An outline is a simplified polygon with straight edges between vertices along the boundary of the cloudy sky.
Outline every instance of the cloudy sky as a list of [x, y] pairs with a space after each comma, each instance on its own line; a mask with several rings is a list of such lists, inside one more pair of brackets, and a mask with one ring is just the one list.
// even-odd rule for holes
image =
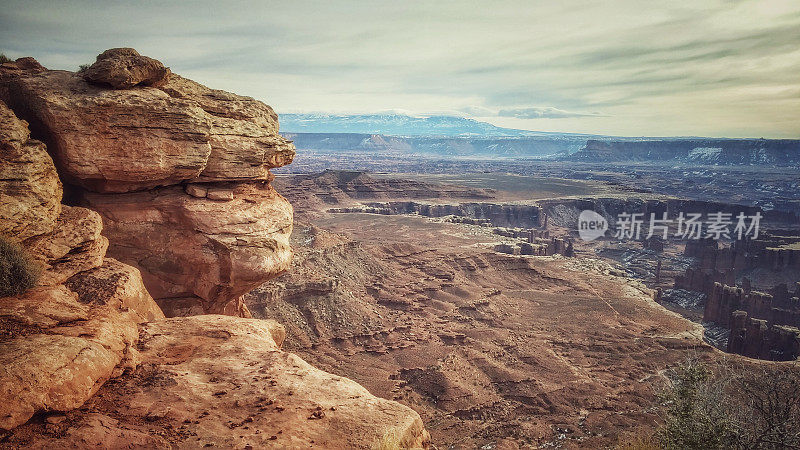
[[503, 126], [535, 130], [659, 136], [684, 135], [743, 137], [800, 137], [800, 0], [549, 1], [402, 1], [160, 2], [51, 2], [4, 0], [0, 13], [0, 51], [13, 58], [32, 55], [49, 68], [74, 70], [107, 48], [129, 46], [170, 66], [175, 72], [209, 85], [262, 99], [280, 112], [363, 113], [397, 111], [418, 115], [449, 114], [473, 117]]

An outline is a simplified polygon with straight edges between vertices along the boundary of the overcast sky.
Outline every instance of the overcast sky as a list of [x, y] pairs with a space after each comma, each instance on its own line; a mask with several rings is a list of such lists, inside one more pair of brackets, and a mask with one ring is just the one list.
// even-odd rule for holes
[[208, 85], [261, 99], [280, 112], [372, 113], [391, 110], [420, 115], [443, 113], [477, 118], [497, 125], [534, 130], [658, 136], [685, 135], [744, 137], [800, 137], [800, 0], [708, 1], [702, 0], [638, 1], [393, 1], [171, 2], [51, 2], [4, 0], [0, 12], [0, 51], [10, 57], [33, 56], [50, 69], [75, 69], [109, 47], [132, 47], [167, 64], [175, 72]]

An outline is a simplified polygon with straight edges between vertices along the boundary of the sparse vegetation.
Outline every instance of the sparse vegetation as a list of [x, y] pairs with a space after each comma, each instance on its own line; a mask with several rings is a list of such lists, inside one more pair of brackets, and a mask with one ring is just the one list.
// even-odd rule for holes
[[79, 66], [78, 73], [81, 73], [87, 71], [90, 66], [90, 64], [82, 64], [80, 65]]
[[708, 366], [694, 359], [690, 359], [685, 363], [669, 370], [667, 374], [668, 387], [658, 396], [665, 407], [664, 423], [656, 435], [657, 440], [665, 449], [704, 450], [732, 448], [735, 441], [736, 428], [727, 409], [726, 400], [726, 384], [731, 381], [715, 375]]
[[7, 57], [5, 54], [1, 53], [0, 54], [0, 64], [2, 64], [8, 62], [12, 62], [13, 60]]
[[731, 393], [737, 401], [732, 402], [732, 412], [736, 415], [740, 430], [739, 439], [739, 448], [779, 449], [800, 448], [800, 364], [796, 363], [773, 365], [765, 365], [756, 370], [743, 371], [733, 380]]
[[40, 274], [40, 268], [30, 258], [19, 245], [2, 238], [0, 238], [0, 297], [20, 295], [36, 285]]
[[[800, 368], [799, 364], [764, 365], [756, 367], [732, 366], [728, 364], [708, 365], [692, 359], [667, 372], [668, 385], [659, 397], [664, 407], [664, 422], [655, 435], [655, 441], [664, 449], [776, 449], [800, 448]], [[647, 448], [634, 446], [626, 448]]]
[[634, 435], [632, 436], [628, 436], [620, 439], [619, 443], [613, 448], [616, 450], [659, 450], [663, 448], [655, 441], [654, 435]]

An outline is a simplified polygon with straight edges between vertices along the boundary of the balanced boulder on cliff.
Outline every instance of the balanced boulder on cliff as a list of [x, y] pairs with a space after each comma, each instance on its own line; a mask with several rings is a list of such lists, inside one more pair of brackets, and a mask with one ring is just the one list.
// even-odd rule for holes
[[[163, 65], [157, 61], [139, 55], [133, 49], [112, 49], [100, 55], [97, 62], [81, 74], [57, 70], [43, 70], [27, 64], [8, 63], [0, 67], [0, 98], [32, 125], [46, 143], [66, 181], [94, 192], [127, 192], [199, 179], [208, 180], [269, 179], [268, 169], [291, 163], [295, 148], [277, 133], [278, 127], [277, 115], [270, 107], [251, 98], [211, 89], [176, 75], [171, 75], [152, 81]], [[116, 75], [122, 66], [127, 74]], [[116, 82], [116, 78], [126, 78], [128, 82]]]

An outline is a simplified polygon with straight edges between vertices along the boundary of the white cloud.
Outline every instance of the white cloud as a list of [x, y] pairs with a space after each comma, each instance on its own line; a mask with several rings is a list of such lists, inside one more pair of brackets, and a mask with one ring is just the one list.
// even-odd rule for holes
[[587, 113], [567, 111], [551, 107], [523, 107], [525, 108], [501, 109], [497, 115], [503, 117], [511, 117], [523, 119], [559, 118], [587, 117], [598, 116], [602, 115], [599, 113]]
[[365, 112], [397, 109], [423, 115], [441, 111], [460, 111], [476, 117], [493, 117], [492, 123], [520, 128], [627, 135], [710, 135], [796, 137], [800, 134], [800, 77], [800, 3], [795, 0], [728, 0], [656, 2], [633, 0], [602, 2], [575, 0], [560, 2], [496, 1], [490, 6], [476, 0], [424, 2], [297, 1], [289, 2], [180, 2], [154, 1], [143, 4], [82, 1], [67, 4], [30, 0], [8, 0], [0, 12], [0, 51], [13, 57], [32, 55], [51, 68], [74, 69], [108, 47], [131, 46], [168, 64], [176, 72], [213, 86], [260, 98], [281, 111]]

